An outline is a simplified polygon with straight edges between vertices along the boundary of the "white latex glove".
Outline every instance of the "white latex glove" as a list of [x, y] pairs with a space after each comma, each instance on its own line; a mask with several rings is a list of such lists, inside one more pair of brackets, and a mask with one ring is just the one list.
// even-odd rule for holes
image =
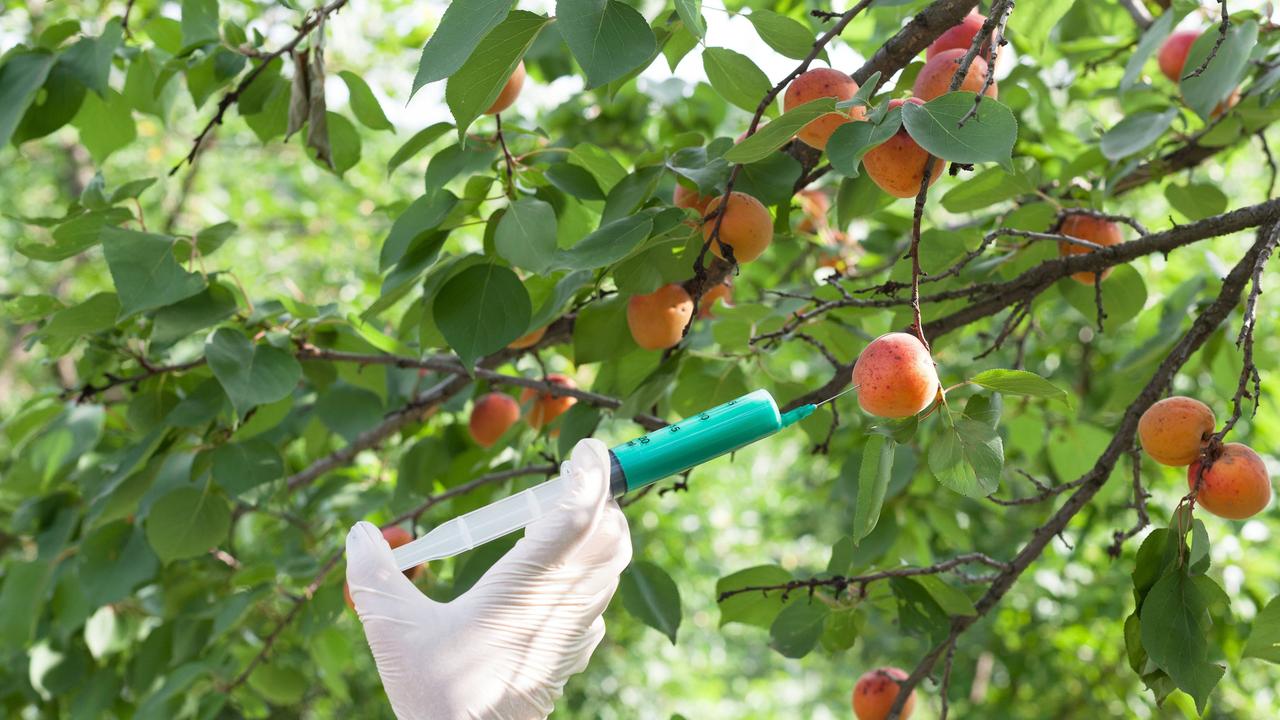
[[423, 595], [395, 566], [390, 548], [375, 525], [361, 521], [352, 528], [347, 539], [347, 581], [391, 706], [399, 719], [522, 720], [547, 717], [570, 675], [581, 672], [604, 634], [603, 612], [616, 590], [621, 571], [629, 564], [632, 552], [626, 519], [608, 493], [610, 463], [606, 446], [594, 439], [580, 440], [561, 469], [566, 491], [558, 507], [527, 527], [524, 537], [468, 591], [450, 603], [438, 603]]

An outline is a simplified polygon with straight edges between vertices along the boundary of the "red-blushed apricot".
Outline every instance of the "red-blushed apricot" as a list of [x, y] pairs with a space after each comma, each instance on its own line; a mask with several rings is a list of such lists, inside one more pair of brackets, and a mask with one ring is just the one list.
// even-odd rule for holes
[[[725, 205], [724, 216], [720, 223], [719, 241], [732, 248], [734, 259], [740, 264], [749, 262], [759, 257], [771, 243], [773, 234], [772, 218], [767, 208], [754, 197], [745, 193], [734, 191]], [[719, 218], [711, 217], [703, 223], [702, 229], [704, 240], [709, 240]], [[719, 196], [710, 201], [706, 208], [708, 216], [719, 208], [724, 196]], [[712, 242], [709, 251], [724, 260], [718, 243]]]
[[797, 232], [813, 234], [817, 232], [819, 228], [825, 227], [827, 223], [826, 216], [830, 209], [830, 201], [827, 195], [819, 189], [805, 189], [796, 194], [802, 211], [803, 217], [797, 227]]
[[[531, 388], [526, 388], [521, 393], [520, 404], [526, 408], [526, 422], [535, 430], [539, 430], [544, 426], [552, 422], [577, 402], [576, 398], [565, 395], [555, 395], [545, 392], [538, 392]], [[571, 389], [576, 389], [576, 383], [570, 378], [561, 374], [554, 373], [547, 376], [547, 381], [555, 385]], [[553, 434], [559, 433], [557, 429]]]
[[663, 286], [653, 293], [642, 295], [634, 295], [627, 301], [627, 321], [632, 337], [641, 348], [648, 350], [659, 350], [673, 347], [681, 341], [683, 330], [693, 314], [693, 301], [689, 294], [681, 285], [673, 283]]
[[716, 302], [718, 299], [723, 307], [731, 307], [732, 289], [730, 285], [726, 282], [714, 286], [705, 291], [699, 302], [698, 318], [708, 318], [713, 317], [713, 310]]
[[[866, 153], [862, 161], [868, 175], [875, 184], [887, 193], [900, 198], [916, 197], [923, 180], [926, 158], [930, 155], [912, 139], [903, 125], [895, 135]], [[944, 161], [935, 157], [930, 182], [930, 187], [943, 175]], [[890, 109], [898, 107], [907, 102], [921, 106], [925, 101], [912, 97], [904, 99], [892, 99], [889, 104]]]
[[[980, 32], [987, 18], [973, 9], [960, 23], [946, 30], [931, 43], [926, 50], [926, 59], [931, 59], [936, 55], [947, 50], [958, 49], [966, 51], [970, 48], [974, 37]], [[989, 39], [982, 44], [978, 54], [985, 59], [989, 55]]]
[[476, 443], [485, 448], [490, 447], [518, 421], [520, 416], [519, 404], [511, 396], [501, 393], [488, 393], [475, 402], [469, 419], [469, 429], [471, 436]]
[[522, 60], [507, 81], [492, 105], [483, 114], [493, 115], [501, 112], [513, 104], [522, 89], [526, 76], [526, 70]]
[[545, 335], [547, 328], [544, 326], [525, 335], [510, 343], [507, 347], [514, 350], [526, 349], [531, 347], [538, 343]]
[[705, 215], [707, 204], [715, 197], [711, 195], [701, 195], [696, 188], [689, 188], [677, 183], [673, 192], [673, 203], [676, 207], [695, 210], [700, 215]]
[[[391, 526], [382, 530], [382, 535], [392, 549], [402, 546], [413, 540], [411, 533], [400, 526]], [[415, 580], [421, 573], [425, 566], [421, 565], [403, 571], [404, 575], [411, 580]], [[354, 611], [355, 607], [348, 584], [344, 582], [343, 592], [346, 603], [350, 609]]]
[[[900, 691], [899, 683], [908, 678], [908, 673], [896, 667], [882, 667], [867, 672], [858, 679], [852, 694], [852, 702], [853, 710], [858, 720], [885, 720]], [[905, 720], [910, 717], [913, 711], [916, 698], [914, 689], [903, 705], [899, 718]]]
[[[927, 102], [949, 92], [952, 80], [966, 51], [957, 49], [941, 51], [929, 59], [921, 69], [913, 85], [913, 95]], [[976, 93], [983, 93], [983, 86], [988, 73], [987, 61], [976, 55], [957, 90]], [[996, 98], [998, 94], [998, 83], [993, 81], [984, 94], [989, 97]]]
[[[1197, 494], [1197, 502], [1208, 511], [1220, 517], [1236, 520], [1242, 520], [1253, 516], [1265, 509], [1271, 500], [1272, 488], [1266, 467], [1260, 456], [1250, 448], [1240, 443], [1228, 443], [1223, 446], [1221, 455], [1205, 470], [1203, 481]], [[1188, 467], [1188, 484], [1190, 489], [1195, 490], [1200, 464], [1198, 460]]]
[[1153, 459], [1162, 464], [1172, 466], [1185, 466], [1197, 460], [1205, 443], [1214, 430], [1216, 419], [1212, 410], [1205, 404], [1192, 398], [1181, 396], [1173, 396], [1154, 403], [1140, 418], [1138, 432], [1142, 447]]
[[1191, 47], [1201, 34], [1201, 30], [1180, 30], [1171, 34], [1163, 43], [1158, 53], [1157, 59], [1161, 72], [1169, 79], [1176, 84], [1180, 82], [1184, 67]]
[[893, 332], [881, 336], [870, 343], [858, 357], [853, 370], [853, 382], [857, 389], [859, 404], [865, 412], [879, 417], [895, 419], [913, 416], [927, 408], [937, 397], [940, 387], [936, 369], [929, 352], [915, 335], [902, 332]]
[[[837, 102], [851, 99], [858, 91], [859, 85], [846, 73], [830, 68], [815, 68], [802, 73], [789, 84], [783, 96], [784, 112], [817, 99], [830, 97], [836, 98]], [[808, 123], [797, 132], [797, 138], [809, 146], [822, 151], [833, 132], [841, 125], [856, 119], [865, 119], [865, 107], [857, 106], [846, 110], [839, 110], [825, 114]]]
[[[1122, 233], [1117, 224], [1108, 220], [1084, 214], [1073, 214], [1066, 217], [1060, 230], [1061, 234], [1103, 246], [1110, 246], [1123, 242]], [[1059, 256], [1065, 257], [1093, 252], [1093, 248], [1059, 241]], [[1095, 272], [1075, 272], [1071, 277], [1082, 284], [1093, 285], [1098, 276]], [[1099, 275], [1103, 280], [1110, 275], [1112, 268], [1107, 268]]]

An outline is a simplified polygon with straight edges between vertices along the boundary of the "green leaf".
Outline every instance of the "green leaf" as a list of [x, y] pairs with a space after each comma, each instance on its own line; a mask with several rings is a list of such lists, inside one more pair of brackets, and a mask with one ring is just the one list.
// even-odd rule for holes
[[455, 0], [448, 5], [436, 30], [428, 40], [423, 49], [412, 88], [411, 97], [424, 85], [449, 77], [461, 68], [485, 36], [506, 19], [514, 4], [513, 0]]
[[127, 146], [136, 139], [137, 133], [130, 104], [126, 98], [115, 90], [108, 90], [105, 99], [88, 93], [72, 122], [79, 130], [80, 141], [89, 151], [95, 162], [101, 164], [115, 152]]
[[151, 337], [152, 342], [161, 345], [168, 345], [186, 337], [195, 332], [211, 326], [233, 315], [239, 306], [234, 292], [229, 287], [214, 281], [203, 292], [174, 304], [160, 309], [156, 312]]
[[637, 10], [617, 0], [556, 0], [557, 27], [573, 55], [586, 74], [588, 89], [598, 87], [623, 76], [647, 62], [657, 53], [656, 38], [645, 19]]
[[123, 520], [105, 524], [93, 530], [81, 540], [77, 555], [79, 580], [90, 605], [96, 607], [120, 601], [129, 596], [135, 588], [153, 577], [158, 569], [158, 559], [148, 544], [141, 529]]
[[456, 73], [449, 77], [446, 87], [445, 100], [454, 117], [460, 141], [465, 141], [466, 131], [473, 121], [493, 104], [507, 81], [538, 34], [552, 20], [529, 12], [513, 10], [502, 23], [493, 28], [483, 39], [469, 58]]
[[560, 433], [557, 443], [557, 450], [561, 458], [567, 458], [577, 442], [592, 435], [598, 426], [601, 418], [601, 413], [599, 409], [587, 403], [575, 403], [562, 417], [559, 423]]
[[1003, 464], [1003, 446], [1001, 438], [995, 429], [984, 423], [963, 417], [952, 427], [940, 428], [929, 450], [928, 463], [931, 471], [941, 484], [958, 493], [977, 498], [985, 497], [998, 490]]
[[893, 137], [901, 127], [901, 108], [894, 108], [887, 113], [880, 124], [863, 121], [855, 121], [842, 124], [832, 134], [828, 142], [827, 151], [832, 167], [845, 176], [856, 177], [859, 173], [858, 168], [862, 158], [868, 151]]
[[897, 602], [899, 622], [902, 629], [911, 634], [926, 636], [935, 642], [940, 642], [946, 637], [950, 627], [950, 616], [938, 603], [929, 591], [917, 578], [893, 577], [890, 581], [890, 588]]
[[1258, 39], [1258, 24], [1252, 19], [1241, 22], [1232, 22], [1227, 31], [1227, 36], [1204, 71], [1198, 77], [1185, 77], [1201, 65], [1212, 50], [1218, 35], [1216, 29], [1204, 32], [1191, 47], [1183, 68], [1184, 77], [1180, 83], [1184, 101], [1191, 109], [1203, 118], [1209, 118], [1217, 106], [1231, 95], [1238, 86], [1249, 66], [1249, 59]]
[[12, 557], [5, 565], [3, 584], [0, 588], [0, 647], [21, 652], [29, 643], [41, 618], [54, 567], [49, 560], [23, 561]]
[[[1102, 323], [1106, 332], [1120, 327], [1137, 316], [1145, 305], [1147, 294], [1146, 286], [1141, 274], [1127, 263], [1115, 267], [1110, 275], [1102, 281], [1103, 305], [1106, 317]], [[1074, 308], [1090, 322], [1097, 322], [1095, 286], [1082, 284], [1066, 277], [1058, 285], [1061, 293]]]
[[177, 241], [172, 237], [105, 226], [101, 232], [104, 255], [121, 303], [120, 317], [124, 318], [140, 312], [166, 306], [200, 293], [206, 286], [206, 281], [201, 275], [184, 271], [173, 256], [173, 244]]
[[1225, 668], [1209, 661], [1208, 637], [1211, 623], [1208, 612], [1208, 599], [1183, 568], [1175, 568], [1153, 585], [1142, 604], [1140, 614], [1142, 644], [1152, 662], [1167, 673], [1176, 685], [1195, 699], [1198, 712], [1203, 713], [1210, 693], [1225, 672]]
[[282, 478], [284, 474], [283, 460], [274, 446], [263, 440], [256, 439], [245, 442], [226, 443], [212, 451], [212, 477], [227, 492], [233, 496], [242, 494], [260, 485]]
[[385, 115], [372, 91], [363, 78], [350, 71], [340, 71], [339, 75], [345, 83], [349, 91], [349, 100], [352, 111], [361, 124], [375, 130], [387, 130], [394, 131], [394, 127]]
[[1006, 106], [988, 97], [982, 98], [975, 117], [970, 117], [962, 127], [959, 122], [974, 106], [975, 92], [950, 92], [921, 105], [908, 103], [901, 106], [903, 123], [911, 137], [926, 151], [949, 162], [962, 163], [996, 162], [1012, 172], [1012, 149], [1017, 139], [1018, 126], [1013, 114]]
[[1044, 398], [1060, 401], [1069, 408], [1071, 406], [1069, 394], [1064, 390], [1054, 385], [1047, 380], [1029, 371], [1012, 369], [991, 369], [980, 373], [969, 381], [973, 384], [1006, 394]]
[[1181, 17], [1181, 13], [1172, 8], [1163, 13], [1147, 28], [1134, 51], [1127, 61], [1124, 74], [1119, 85], [1120, 90], [1124, 92], [1131, 88], [1142, 75], [1142, 71], [1147, 61], [1163, 43]]
[[301, 367], [291, 354], [265, 343], [256, 345], [240, 331], [229, 328], [222, 328], [213, 333], [205, 343], [205, 355], [210, 367], [238, 413], [242, 415], [254, 407], [275, 402], [291, 394], [302, 375]]
[[48, 343], [58, 345], [93, 334], [114, 326], [121, 309], [119, 298], [115, 293], [98, 293], [77, 305], [58, 311], [40, 331], [40, 335]]
[[977, 616], [977, 610], [971, 600], [962, 592], [947, 584], [936, 575], [923, 575], [913, 578], [930, 596], [938, 606], [942, 610], [950, 616]]
[[110, 208], [105, 210], [96, 210], [81, 214], [57, 226], [52, 233], [53, 243], [45, 243], [33, 239], [19, 241], [17, 250], [28, 257], [46, 262], [57, 262], [75, 256], [96, 245], [100, 242], [103, 229], [119, 225], [133, 218], [132, 214], [124, 208]]
[[750, 163], [762, 160], [786, 143], [802, 128], [810, 122], [826, 114], [834, 112], [834, 98], [818, 98], [788, 111], [772, 121], [759, 128], [757, 132], [746, 138], [728, 150], [723, 157], [728, 163]]
[[767, 45], [785, 57], [798, 60], [805, 59], [813, 48], [815, 40], [813, 32], [795, 19], [766, 10], [753, 10], [746, 16]]
[[826, 604], [812, 598], [804, 597], [783, 608], [770, 626], [770, 646], [785, 657], [792, 658], [805, 657], [815, 646], [822, 633], [830, 610]]
[[446, 122], [439, 122], [424, 128], [416, 133], [397, 150], [388, 162], [387, 172], [388, 176], [401, 165], [410, 159], [427, 146], [448, 132], [454, 126]]
[[799, 178], [803, 170], [799, 162], [788, 154], [777, 152], [760, 161], [742, 166], [734, 191], [750, 194], [767, 206], [776, 205], [787, 201], [792, 197], [795, 183]]
[[1189, 220], [1196, 221], [1217, 215], [1225, 211], [1229, 200], [1217, 183], [1189, 183], [1185, 185], [1171, 183], [1165, 186], [1164, 195], [1170, 206]]
[[623, 573], [620, 579], [619, 590], [624, 607], [631, 615], [664, 634], [675, 644], [682, 615], [679, 591], [675, 583], [663, 569], [647, 561], [634, 561]]
[[218, 40], [219, 10], [219, 0], [182, 0], [181, 27], [182, 42], [183, 48]]
[[32, 104], [38, 91], [45, 82], [54, 64], [55, 56], [47, 51], [32, 51], [12, 53], [0, 68], [0, 148], [8, 144], [28, 107]]
[[[780, 590], [766, 594], [754, 591], [737, 594], [718, 602], [720, 613], [720, 627], [733, 621], [768, 629], [784, 606]], [[715, 590], [718, 598], [722, 593], [746, 587], [781, 585], [791, 580], [791, 574], [776, 565], [761, 565], [739, 571], [723, 577], [717, 581]]]
[[331, 387], [320, 396], [316, 404], [316, 412], [324, 424], [348, 442], [352, 442], [363, 433], [379, 424], [386, 414], [380, 397], [370, 390], [341, 383]]
[[1256, 615], [1252, 624], [1250, 632], [1242, 654], [1242, 658], [1256, 658], [1280, 665], [1280, 595], [1267, 603], [1263, 610]]
[[526, 197], [510, 205], [498, 223], [494, 237], [494, 246], [497, 254], [517, 267], [537, 273], [543, 273], [551, 267], [555, 259], [557, 248], [557, 223], [554, 209], [547, 202]]
[[403, 258], [413, 242], [437, 228], [446, 218], [457, 202], [457, 197], [446, 191], [437, 191], [428, 193], [415, 199], [396, 219], [381, 249], [379, 260], [379, 269], [382, 273], [397, 263]]
[[675, 0], [675, 10], [682, 21], [685, 29], [698, 40], [704, 39], [706, 32], [706, 24], [701, 15], [701, 0]]
[[73, 77], [100, 96], [105, 96], [108, 89], [108, 81], [112, 63], [112, 58], [122, 39], [122, 26], [119, 20], [112, 18], [104, 27], [102, 34], [96, 38], [83, 37], [61, 54], [60, 63], [65, 63]]
[[231, 525], [231, 511], [226, 499], [209, 488], [179, 487], [159, 498], [151, 507], [145, 522], [147, 540], [160, 558], [166, 564], [172, 561], [202, 555], [215, 547], [226, 538]]
[[895, 444], [893, 440], [880, 434], [871, 434], [863, 449], [862, 460], [858, 477], [858, 490], [853, 523], [852, 538], [855, 546], [873, 530], [878, 522], [882, 506], [892, 472]]
[[705, 49], [702, 55], [704, 70], [713, 89], [730, 103], [748, 112], [754, 113], [763, 97], [771, 90], [772, 85], [767, 76], [747, 57], [735, 51], [723, 48], [713, 47]]
[[58, 61], [54, 66], [29, 105], [12, 135], [11, 141], [17, 146], [29, 140], [44, 137], [61, 128], [74, 118], [82, 104], [87, 91], [85, 86], [74, 75], [65, 62]]
[[[967, 179], [964, 183], [953, 186], [940, 200], [944, 208], [953, 213], [961, 213], [984, 209], [994, 204], [1012, 199], [1024, 194], [1034, 192], [1038, 183], [1033, 182], [1027, 174], [1020, 172], [1011, 175], [1002, 168], [988, 168]], [[827, 153], [832, 154], [830, 142]]]
[[583, 200], [604, 200], [606, 196], [600, 188], [594, 176], [584, 168], [565, 162], [560, 162], [547, 167], [544, 174], [547, 180], [555, 187], [566, 193]]
[[562, 251], [555, 256], [553, 268], [577, 270], [584, 269], [594, 269], [615, 263], [626, 257], [644, 240], [649, 236], [653, 226], [652, 216], [646, 213], [642, 213], [609, 222], [587, 236], [567, 251]]
[[432, 308], [434, 321], [448, 343], [466, 366], [471, 366], [477, 358], [498, 351], [527, 332], [531, 313], [531, 303], [527, 292], [514, 272], [498, 265], [486, 263], [467, 268], [450, 278], [435, 296]]
[[1105, 157], [1113, 161], [1138, 153], [1151, 145], [1167, 130], [1178, 113], [1177, 108], [1170, 108], [1159, 112], [1151, 111], [1138, 112], [1127, 116], [1103, 134], [1100, 140], [1100, 148]]
[[610, 298], [602, 302], [591, 303], [579, 311], [573, 330], [574, 363], [584, 364], [617, 358], [638, 348], [631, 335], [626, 320], [626, 302], [619, 298]]
[[12, 322], [21, 323], [27, 323], [42, 319], [66, 307], [56, 296], [41, 293], [41, 294], [18, 295], [3, 302], [3, 315]]
[[1045, 51], [1051, 30], [1073, 5], [1074, 0], [1042, 0], [1036, 5], [1035, 12], [1010, 14], [1008, 29], [1029, 46], [1034, 56], [1040, 56]]

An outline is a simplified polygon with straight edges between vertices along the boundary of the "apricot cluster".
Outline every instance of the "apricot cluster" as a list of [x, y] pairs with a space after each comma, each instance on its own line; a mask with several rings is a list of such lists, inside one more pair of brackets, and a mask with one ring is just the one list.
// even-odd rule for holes
[[1272, 488], [1267, 470], [1260, 456], [1250, 448], [1240, 443], [1220, 444], [1212, 437], [1216, 421], [1213, 411], [1200, 401], [1185, 396], [1172, 396], [1152, 404], [1139, 420], [1138, 433], [1142, 448], [1154, 460], [1164, 465], [1188, 467], [1187, 476], [1189, 489], [1196, 492], [1196, 501], [1206, 510], [1223, 518], [1239, 520], [1249, 518], [1265, 509], [1271, 500]]
[[[553, 421], [576, 403], [576, 398], [527, 388], [522, 391], [519, 402], [505, 393], [489, 392], [474, 402], [468, 424], [469, 432], [473, 440], [482, 447], [492, 447], [520, 418], [522, 405], [525, 409], [525, 422], [536, 431]], [[572, 379], [561, 374], [552, 373], [546, 378], [549, 383], [570, 389], [576, 389], [576, 385]]]

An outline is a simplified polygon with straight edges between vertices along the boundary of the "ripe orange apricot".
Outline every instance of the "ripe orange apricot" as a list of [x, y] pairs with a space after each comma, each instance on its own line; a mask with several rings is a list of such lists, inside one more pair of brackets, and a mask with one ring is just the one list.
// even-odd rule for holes
[[797, 232], [814, 234], [821, 227], [826, 227], [826, 216], [830, 209], [830, 201], [825, 193], [820, 190], [812, 189], [805, 189], [796, 194], [804, 216], [797, 227]]
[[705, 291], [699, 302], [698, 318], [709, 318], [713, 316], [713, 310], [715, 302], [719, 300], [724, 307], [731, 307], [732, 287], [727, 282], [718, 284]]
[[700, 194], [696, 188], [689, 188], [681, 184], [677, 183], [673, 192], [673, 197], [672, 201], [675, 206], [680, 208], [693, 209], [700, 215], [704, 215], [708, 204], [714, 196]]
[[[941, 51], [926, 61], [913, 84], [913, 95], [927, 102], [949, 92], [951, 82], [966, 51], [959, 49]], [[983, 85], [988, 73], [987, 61], [979, 56], [975, 56], [957, 90], [978, 93], [983, 92]], [[998, 94], [997, 83], [993, 81], [984, 94], [989, 97], [996, 98]]]
[[[1110, 246], [1123, 242], [1122, 234], [1117, 224], [1111, 221], [1083, 214], [1074, 214], [1066, 217], [1060, 230], [1061, 234], [1105, 246]], [[1065, 257], [1093, 252], [1092, 248], [1063, 242], [1059, 242], [1059, 256]], [[1080, 272], [1072, 274], [1072, 278], [1083, 284], [1092, 285], [1099, 276], [1092, 272]], [[1106, 268], [1099, 277], [1103, 279], [1110, 275], [1112, 268]]]
[[[576, 398], [564, 395], [554, 395], [544, 392], [537, 392], [531, 388], [527, 388], [522, 391], [519, 404], [528, 408], [526, 412], [526, 422], [535, 430], [539, 430], [544, 426], [552, 422], [577, 402]], [[547, 381], [553, 384], [570, 389], [576, 389], [576, 383], [570, 378], [561, 374], [554, 374], [547, 375]]]
[[[1197, 497], [1199, 504], [1211, 513], [1227, 519], [1240, 520], [1251, 517], [1265, 509], [1271, 500], [1272, 488], [1266, 467], [1259, 455], [1249, 447], [1239, 443], [1228, 443], [1223, 446], [1221, 455], [1206, 469]], [[1201, 462], [1197, 461], [1188, 467], [1188, 484], [1190, 489], [1195, 489]]]
[[[926, 158], [930, 155], [912, 139], [903, 125], [895, 135], [866, 153], [862, 161], [868, 175], [876, 185], [891, 195], [901, 198], [915, 197], [918, 193], [923, 179]], [[930, 187], [943, 175], [944, 162], [939, 158], [935, 158], [930, 181]], [[888, 105], [892, 109], [907, 102], [921, 106], [925, 101], [912, 97], [904, 99], [892, 99]]]
[[507, 347], [514, 350], [526, 349], [536, 344], [542, 339], [548, 329], [544, 326], [533, 331], [511, 342]]
[[[831, 68], [816, 68], [802, 73], [789, 84], [783, 96], [784, 112], [819, 98], [833, 97], [840, 101], [851, 99], [858, 92], [859, 86], [848, 74]], [[808, 123], [798, 131], [797, 136], [804, 143], [818, 150], [824, 150], [832, 134], [839, 126], [852, 120], [865, 118], [865, 108], [860, 106], [825, 114]]]
[[[720, 228], [719, 241], [731, 247], [736, 261], [741, 264], [757, 259], [771, 243], [773, 234], [772, 218], [767, 208], [754, 197], [745, 193], [734, 191], [727, 202]], [[703, 223], [704, 241], [710, 238], [717, 221], [717, 217], [711, 217]], [[710, 214], [719, 208], [724, 196], [718, 196], [707, 204], [706, 213]], [[718, 243], [712, 243], [710, 249], [713, 254], [723, 259]]]
[[509, 395], [493, 392], [485, 395], [475, 402], [469, 420], [469, 430], [473, 440], [482, 447], [489, 448], [519, 419], [520, 413], [519, 404]]
[[522, 89], [526, 76], [526, 70], [522, 60], [507, 81], [492, 105], [483, 114], [493, 115], [501, 112], [513, 104]]
[[890, 332], [872, 341], [860, 354], [853, 369], [853, 382], [857, 389], [859, 404], [864, 411], [875, 416], [893, 419], [910, 417], [926, 409], [937, 397], [940, 387], [936, 369], [929, 352], [915, 335], [902, 332]]
[[[858, 720], [885, 720], [900, 690], [899, 683], [908, 678], [908, 673], [896, 667], [882, 667], [867, 672], [858, 679], [852, 694], [852, 706]], [[916, 698], [914, 689], [903, 706], [899, 718], [906, 720], [913, 712]]]
[[688, 292], [679, 284], [670, 283], [649, 294], [632, 296], [627, 302], [627, 321], [632, 337], [641, 348], [648, 350], [658, 350], [673, 347], [682, 339], [682, 333], [693, 313], [693, 302]]
[[[987, 18], [975, 10], [971, 11], [961, 22], [945, 31], [934, 40], [928, 47], [926, 51], [926, 59], [931, 59], [936, 55], [947, 50], [958, 49], [965, 51], [969, 49], [975, 36], [980, 32]], [[980, 56], [984, 58], [989, 54], [989, 38], [982, 46], [979, 51]]]
[[1180, 30], [1173, 33], [1164, 41], [1158, 53], [1157, 59], [1161, 72], [1175, 84], [1180, 83], [1184, 67], [1191, 47], [1201, 34], [1200, 30], [1193, 29], [1191, 30]]
[[1153, 459], [1162, 464], [1172, 466], [1186, 466], [1197, 459], [1207, 439], [1213, 433], [1216, 421], [1213, 411], [1205, 404], [1192, 398], [1181, 396], [1172, 396], [1156, 402], [1140, 418], [1138, 432], [1142, 447]]
[[[382, 535], [392, 549], [402, 546], [414, 539], [411, 533], [400, 526], [392, 526], [382, 530]], [[420, 565], [403, 571], [404, 575], [411, 580], [415, 580], [422, 572], [424, 565]], [[344, 583], [344, 598], [349, 608], [354, 611], [355, 607], [348, 584]]]

